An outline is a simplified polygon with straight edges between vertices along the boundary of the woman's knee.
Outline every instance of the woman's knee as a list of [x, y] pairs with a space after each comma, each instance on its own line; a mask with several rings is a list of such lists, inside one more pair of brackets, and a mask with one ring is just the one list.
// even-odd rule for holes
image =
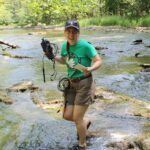
[[72, 115], [64, 113], [63, 116], [64, 119], [69, 121], [73, 121], [73, 119]]
[[73, 121], [73, 112], [74, 106], [70, 105], [67, 105], [64, 110], [63, 114], [63, 118], [66, 120]]
[[83, 120], [82, 118], [73, 116], [73, 120], [77, 126], [78, 125], [80, 124], [84, 121]]

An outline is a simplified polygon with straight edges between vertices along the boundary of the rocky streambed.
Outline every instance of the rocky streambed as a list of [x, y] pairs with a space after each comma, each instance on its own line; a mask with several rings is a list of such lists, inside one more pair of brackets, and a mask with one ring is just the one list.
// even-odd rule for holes
[[[56, 64], [57, 76], [54, 81], [50, 81], [50, 77], [53, 72], [53, 64], [45, 59], [46, 83], [42, 83], [43, 79], [42, 72], [42, 59], [43, 53], [40, 45], [42, 37], [44, 36], [52, 42], [57, 43], [59, 48], [63, 39], [62, 34], [62, 30], [46, 29], [42, 30], [40, 29], [32, 29], [24, 30], [20, 29], [16, 30], [0, 30], [0, 38], [12, 44], [17, 44], [19, 47], [15, 49], [11, 49], [6, 46], [1, 46], [0, 63], [0, 73], [1, 71], [0, 81], [0, 149], [5, 150], [71, 150], [73, 145], [77, 143], [76, 136], [75, 125], [72, 123], [62, 119], [62, 108], [63, 100], [62, 93], [57, 90], [57, 85], [58, 81], [66, 72], [65, 67], [59, 64]], [[92, 123], [89, 130], [91, 135], [88, 141], [88, 150], [125, 150], [129, 149], [138, 150], [149, 150], [150, 136], [150, 127], [149, 78], [149, 65], [150, 67], [149, 50], [150, 46], [149, 41], [149, 29], [140, 28], [136, 30], [115, 28], [107, 27], [107, 29], [95, 27], [89, 27], [82, 30], [81, 36], [93, 44], [103, 59], [103, 64], [100, 70], [93, 72], [95, 80], [96, 78], [97, 89], [95, 102], [89, 109], [86, 116], [91, 119]]]
[[[52, 91], [49, 89], [49, 85], [37, 87], [30, 81], [24, 81], [14, 85], [7, 89], [10, 92], [6, 93], [5, 92], [5, 96], [16, 100], [10, 105], [6, 102], [6, 106], [23, 119], [19, 120], [15, 118], [10, 120], [9, 115], [11, 114], [3, 114], [3, 119], [1, 113], [1, 122], [6, 122], [3, 124], [1, 124], [1, 129], [7, 124], [6, 119], [11, 125], [11, 131], [6, 134], [7, 140], [1, 136], [1, 140], [0, 144], [2, 147], [2, 149], [43, 149], [50, 150], [48, 149], [58, 150], [62, 149], [67, 150], [72, 149], [73, 145], [77, 143], [75, 127], [73, 123], [66, 121], [62, 119], [62, 114], [61, 109], [63, 104], [63, 100], [62, 93], [57, 91]], [[149, 133], [150, 125], [150, 103], [147, 101], [142, 101], [135, 98], [108, 90], [102, 87], [97, 87], [95, 98], [95, 102], [89, 109], [85, 117], [91, 118], [92, 124], [89, 131], [91, 136], [88, 140], [88, 150], [125, 150], [129, 149], [140, 150], [148, 150], [150, 141], [150, 131]], [[18, 100], [22, 98], [24, 101], [22, 105]], [[53, 97], [50, 93], [54, 93]], [[20, 109], [17, 108], [20, 104]], [[14, 118], [13, 114], [10, 115]]]

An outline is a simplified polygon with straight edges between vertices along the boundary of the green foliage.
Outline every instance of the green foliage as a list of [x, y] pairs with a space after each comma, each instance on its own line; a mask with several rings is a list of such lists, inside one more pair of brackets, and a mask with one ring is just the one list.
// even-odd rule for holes
[[93, 17], [88, 19], [84, 19], [80, 20], [80, 24], [83, 26], [88, 26], [93, 25], [100, 26], [98, 25], [103, 26], [109, 26], [118, 25], [126, 27], [130, 27], [134, 26], [132, 27], [141, 26], [148, 26], [146, 27], [150, 26], [150, 16], [137, 18], [124, 17], [120, 16], [105, 16], [101, 17], [97, 17], [93, 18]]
[[[138, 22], [138, 24], [136, 20], [131, 21], [131, 19], [128, 20], [126, 17], [132, 17], [130, 18], [137, 17], [135, 18], [142, 17], [143, 17], [150, 14], [150, 5], [149, 0], [23, 0], [25, 1], [19, 0], [0, 0], [0, 24], [6, 24], [14, 23], [22, 26], [30, 24], [31, 25], [36, 25], [39, 23], [50, 25], [56, 24], [60, 24], [68, 19], [73, 19], [73, 18], [81, 20], [85, 18], [94, 18], [91, 20], [86, 19], [82, 24], [85, 25], [85, 24], [102, 25], [120, 25], [129, 26], [134, 25], [149, 26], [148, 16]], [[121, 19], [124, 18], [125, 20]]]
[[107, 26], [108, 25], [118, 25], [119, 23], [120, 17], [118, 16], [105, 16], [107, 17], [103, 17], [101, 20], [101, 25]]
[[140, 19], [138, 25], [141, 26], [149, 27], [150, 25], [150, 16], [146, 16], [146, 17]]
[[4, 25], [2, 24], [7, 25], [12, 22], [12, 18], [11, 20], [12, 17], [12, 14], [8, 11], [6, 5], [3, 0], [0, 0], [0, 25]]

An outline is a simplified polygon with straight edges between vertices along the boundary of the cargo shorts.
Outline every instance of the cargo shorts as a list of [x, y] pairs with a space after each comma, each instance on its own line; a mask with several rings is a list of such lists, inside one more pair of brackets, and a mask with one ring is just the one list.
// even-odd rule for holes
[[68, 89], [64, 92], [64, 96], [65, 100], [64, 100], [66, 105], [89, 105], [93, 103], [94, 102], [95, 88], [95, 86], [96, 88], [95, 83], [93, 79], [92, 76], [89, 77], [76, 82], [70, 82], [70, 88]]

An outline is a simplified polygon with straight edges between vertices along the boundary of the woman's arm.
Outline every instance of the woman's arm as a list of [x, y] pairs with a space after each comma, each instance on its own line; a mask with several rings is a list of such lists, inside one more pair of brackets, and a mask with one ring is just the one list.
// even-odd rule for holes
[[55, 58], [55, 62], [56, 61], [62, 64], [65, 64], [65, 61], [66, 57], [59, 56], [55, 56], [54, 60]]
[[100, 56], [98, 54], [92, 58], [92, 63], [93, 61], [92, 66], [88, 67], [87, 66], [84, 70], [83, 69], [84, 73], [88, 73], [98, 69], [101, 65], [102, 64], [102, 60]]

